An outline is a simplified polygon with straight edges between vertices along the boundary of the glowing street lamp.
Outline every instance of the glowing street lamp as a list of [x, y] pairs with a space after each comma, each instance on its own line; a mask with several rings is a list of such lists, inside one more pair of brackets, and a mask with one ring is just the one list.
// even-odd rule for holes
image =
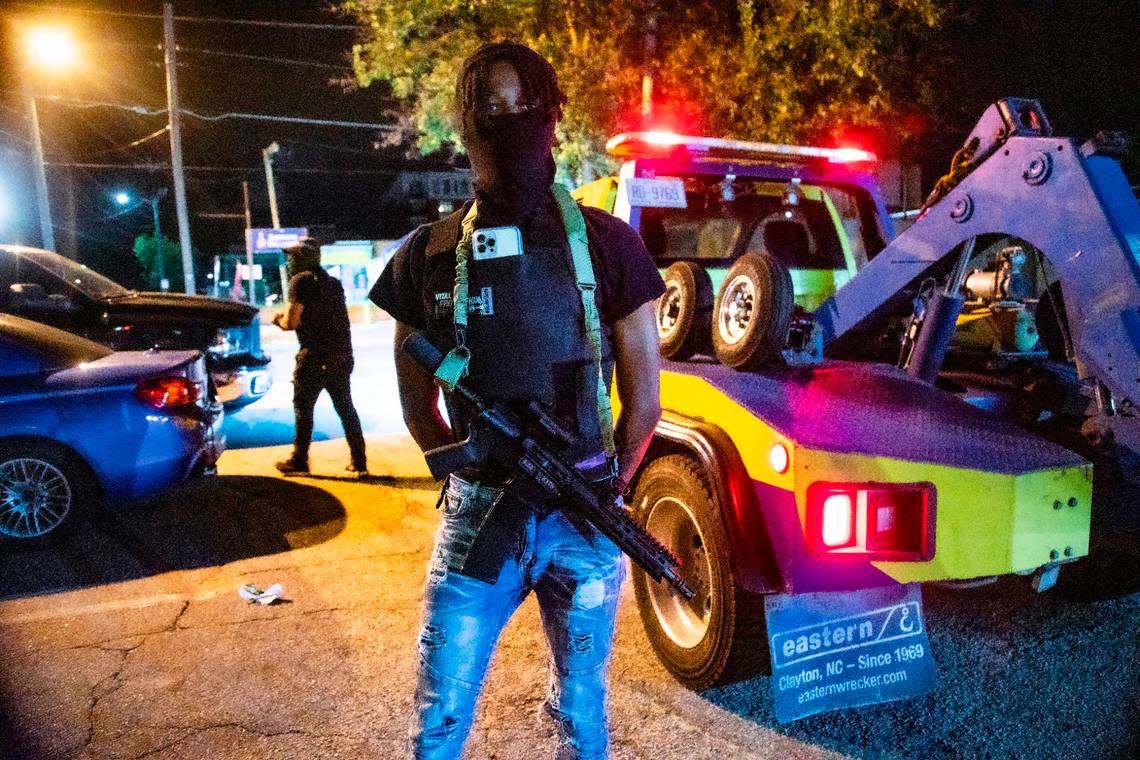
[[25, 32], [24, 45], [27, 58], [30, 63], [38, 68], [50, 71], [62, 71], [74, 65], [78, 58], [78, 48], [69, 29], [55, 26], [34, 26]]
[[125, 206], [129, 203], [130, 199], [130, 195], [124, 192], [119, 192], [114, 195], [114, 199], [117, 204], [121, 206]]
[[[24, 53], [28, 67], [52, 74], [62, 73], [77, 62], [78, 48], [70, 31], [64, 27], [42, 25], [34, 25], [23, 31]], [[44, 248], [53, 250], [55, 246], [41, 137], [35, 95], [25, 75], [24, 88], [30, 123], [34, 154], [35, 181], [41, 228], [41, 243]]]

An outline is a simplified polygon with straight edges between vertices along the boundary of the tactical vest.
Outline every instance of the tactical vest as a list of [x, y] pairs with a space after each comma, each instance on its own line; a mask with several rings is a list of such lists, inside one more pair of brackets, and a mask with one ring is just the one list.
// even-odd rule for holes
[[[524, 230], [522, 255], [487, 258], [470, 249], [471, 233], [476, 226], [477, 210], [470, 205], [429, 227], [427, 280], [424, 293], [428, 301], [426, 334], [440, 350], [452, 353], [461, 341], [469, 354], [465, 369], [465, 383], [483, 397], [522, 410], [530, 401], [538, 401], [585, 442], [579, 450], [562, 452], [570, 461], [606, 465], [604, 454], [613, 456], [612, 429], [608, 395], [613, 369], [610, 328], [602, 324], [593, 304], [594, 272], [589, 260], [584, 220], [574, 201], [559, 187], [554, 190], [566, 235], [557, 241], [528, 239]], [[466, 435], [469, 413], [458, 398], [444, 391], [452, 426], [460, 437]], [[466, 283], [462, 282], [462, 266], [449, 267], [434, 258], [454, 253], [457, 261], [466, 254]], [[466, 325], [462, 325], [454, 305], [466, 299]], [[588, 325], [596, 325], [597, 352], [592, 344]], [[593, 320], [586, 317], [588, 307], [596, 311]], [[578, 246], [577, 266], [571, 248]]]

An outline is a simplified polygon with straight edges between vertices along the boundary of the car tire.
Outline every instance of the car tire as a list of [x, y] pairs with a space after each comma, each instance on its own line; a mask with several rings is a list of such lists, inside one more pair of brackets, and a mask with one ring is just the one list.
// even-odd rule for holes
[[677, 556], [685, 570], [685, 578], [696, 592], [695, 600], [687, 601], [666, 583], [654, 581], [635, 565], [631, 572], [642, 624], [656, 654], [667, 670], [683, 684], [695, 691], [740, 680], [767, 669], [769, 662], [763, 597], [741, 589], [734, 576], [730, 542], [721, 521], [718, 503], [700, 466], [687, 455], [668, 455], [652, 461], [640, 475], [633, 499], [634, 518]]
[[96, 480], [86, 464], [68, 449], [45, 443], [34, 442], [21, 444], [0, 444], [0, 540], [22, 546], [46, 543], [61, 538], [74, 529], [90, 509], [98, 494]]
[[660, 352], [667, 359], [682, 361], [698, 353], [708, 353], [711, 347], [711, 317], [714, 299], [712, 284], [708, 272], [694, 261], [678, 261], [669, 266], [664, 275], [666, 291], [658, 300], [656, 310]]
[[789, 270], [769, 254], [745, 253], [732, 265], [717, 296], [713, 311], [712, 338], [715, 355], [722, 364], [741, 370], [751, 370], [778, 361], [785, 343], [794, 307], [794, 290]]

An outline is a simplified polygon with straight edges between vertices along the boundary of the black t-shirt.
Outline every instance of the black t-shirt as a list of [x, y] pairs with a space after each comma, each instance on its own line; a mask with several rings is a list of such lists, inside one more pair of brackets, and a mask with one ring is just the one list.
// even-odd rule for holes
[[[627, 316], [642, 305], [659, 297], [664, 291], [664, 284], [654, 262], [638, 234], [626, 223], [602, 210], [590, 207], [580, 207], [585, 221], [593, 268], [599, 285], [594, 296], [604, 323], [612, 324]], [[369, 298], [398, 321], [416, 329], [423, 329], [427, 322], [424, 308], [424, 284], [427, 278], [428, 259], [426, 252], [432, 232], [432, 226], [424, 225], [417, 229], [396, 252], [371, 290]], [[533, 238], [566, 237], [557, 205], [553, 198], [522, 229], [524, 241]], [[455, 257], [453, 250], [446, 255], [438, 255], [432, 265], [454, 268]], [[458, 237], [458, 224], [454, 224], [455, 239], [448, 241], [453, 249]], [[461, 219], [465, 209], [455, 213]]]
[[297, 333], [301, 349], [309, 355], [320, 357], [322, 361], [339, 360], [349, 364], [352, 360], [352, 350], [350, 329], [343, 287], [339, 281], [321, 270], [301, 272], [291, 278], [288, 284], [288, 300], [303, 306]]

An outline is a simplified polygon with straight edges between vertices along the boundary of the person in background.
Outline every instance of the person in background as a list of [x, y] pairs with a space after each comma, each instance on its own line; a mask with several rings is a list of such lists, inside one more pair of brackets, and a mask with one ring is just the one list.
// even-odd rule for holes
[[351, 398], [350, 377], [354, 364], [350, 327], [343, 286], [320, 266], [320, 243], [311, 237], [304, 237], [286, 251], [289, 278], [286, 309], [274, 316], [273, 323], [284, 330], [296, 330], [300, 347], [296, 357], [294, 376], [295, 437], [292, 455], [275, 466], [285, 475], [307, 473], [309, 469], [308, 453], [313, 429], [315, 404], [322, 391], [327, 391], [343, 426], [351, 455], [346, 471], [358, 477], [367, 477], [366, 450], [360, 421]]

